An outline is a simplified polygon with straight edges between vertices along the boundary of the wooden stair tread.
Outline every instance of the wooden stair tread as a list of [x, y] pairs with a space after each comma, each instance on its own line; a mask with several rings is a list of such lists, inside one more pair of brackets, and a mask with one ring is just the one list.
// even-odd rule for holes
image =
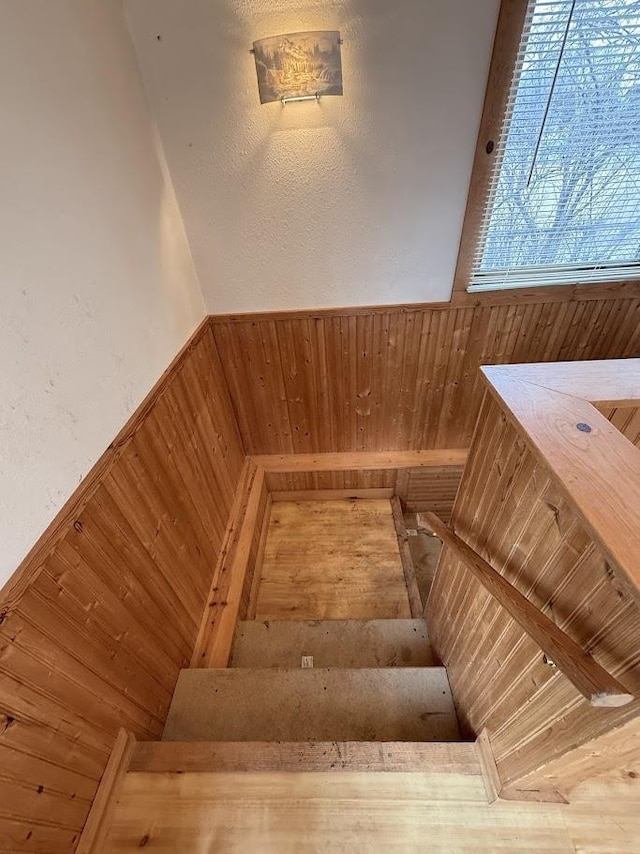
[[165, 727], [163, 740], [238, 741], [459, 741], [460, 735], [446, 672], [443, 667], [411, 668], [382, 668], [340, 669], [336, 668], [292, 669], [267, 668], [255, 669], [189, 669], [181, 671]]
[[233, 742], [166, 741], [162, 742], [137, 742], [128, 772], [275, 772], [279, 771], [296, 772], [395, 772], [450, 773], [481, 776], [481, 770], [475, 744], [468, 742], [254, 742]]
[[421, 619], [394, 620], [260, 621], [243, 621], [238, 626], [230, 667], [249, 668], [279, 667], [284, 668], [300, 668], [302, 656], [312, 656], [314, 668], [332, 667], [357, 668], [431, 666], [434, 662], [425, 622]]

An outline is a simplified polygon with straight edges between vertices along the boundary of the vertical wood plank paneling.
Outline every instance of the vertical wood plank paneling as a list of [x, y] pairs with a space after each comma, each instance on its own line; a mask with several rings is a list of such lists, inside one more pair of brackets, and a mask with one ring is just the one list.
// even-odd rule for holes
[[266, 482], [270, 492], [285, 492], [319, 490], [382, 488], [394, 488], [396, 479], [396, 469], [373, 470], [355, 470], [296, 472], [266, 472]]
[[640, 299], [611, 298], [564, 301], [540, 297], [539, 301], [415, 308], [405, 307], [252, 316], [231, 318], [212, 318], [212, 329], [217, 343], [247, 452], [254, 454], [394, 450], [469, 446], [483, 394], [478, 368], [485, 364], [627, 357], [640, 355]]
[[188, 664], [245, 455], [212, 332], [206, 323], [87, 478], [2, 594], [0, 611], [0, 846], [23, 851], [73, 851], [120, 725], [143, 738], [159, 738], [179, 669]]
[[227, 668], [238, 618], [247, 608], [257, 556], [262, 524], [268, 497], [264, 469], [247, 457], [244, 466], [239, 485], [231, 511], [225, 536], [204, 609], [202, 613], [197, 638], [191, 657], [190, 667]]
[[[640, 697], [640, 613], [628, 590], [622, 585], [541, 462], [528, 449], [493, 400], [486, 397], [451, 521], [457, 533], [631, 692]], [[476, 734], [487, 728], [502, 783], [525, 791], [546, 786], [545, 765], [554, 769], [554, 784], [563, 787], [561, 757], [582, 743], [593, 740], [640, 715], [640, 698], [617, 710], [594, 710], [567, 680], [544, 663], [540, 649], [451, 553], [444, 550], [427, 607], [432, 642], [446, 666], [463, 725]], [[610, 410], [605, 414], [623, 431], [635, 439], [635, 410]]]
[[614, 426], [633, 443], [636, 447], [640, 447], [640, 407], [626, 407], [624, 408], [602, 409], [603, 413]]
[[[74, 847], [118, 728], [124, 724], [141, 737], [159, 736], [178, 670], [189, 660], [228, 522], [246, 453], [310, 453], [468, 447], [483, 398], [478, 366], [493, 363], [640, 355], [640, 300], [613, 296], [600, 299], [549, 299], [428, 307], [397, 307], [214, 319], [200, 329], [39, 542], [1, 596], [0, 625], [0, 834], [17, 850], [68, 851]], [[628, 627], [633, 616], [580, 531], [549, 490], [548, 481], [500, 423], [480, 425], [495, 459], [477, 460], [465, 476], [468, 493], [459, 499], [458, 524], [485, 531], [478, 549], [496, 543], [504, 571], [517, 565], [515, 580], [575, 630], [576, 620], [560, 581], [552, 576], [552, 557], [562, 556], [569, 579], [580, 585], [586, 571], [590, 580], [578, 605], [606, 616], [605, 638], [593, 630], [582, 638], [623, 674], [636, 673], [636, 651], [616, 633]], [[470, 619], [471, 636], [492, 645], [495, 682], [483, 692], [481, 675], [452, 664], [453, 679], [464, 680], [468, 723], [491, 722], [511, 692], [528, 705], [527, 727], [540, 725], [537, 747], [544, 743], [544, 722], [534, 718], [539, 696], [566, 705], [568, 726], [584, 712], [561, 692], [535, 655], [455, 566], [450, 574], [451, 595], [442, 607], [451, 631], [436, 630], [437, 639], [455, 661], [468, 641], [460, 632], [462, 615]], [[394, 486], [396, 471], [287, 473], [288, 490]], [[458, 477], [417, 470], [406, 482], [407, 496], [422, 510], [427, 497], [442, 514], [450, 504]], [[527, 773], [528, 749], [516, 720], [495, 734], [498, 763], [506, 777]], [[618, 410], [608, 416], [634, 443], [640, 441], [638, 413]], [[517, 690], [498, 671], [505, 660], [527, 677]]]
[[403, 498], [406, 511], [411, 513], [427, 511], [432, 511], [446, 522], [450, 518], [463, 470], [463, 466], [444, 466], [421, 469], [408, 469], [408, 478], [406, 486], [406, 493]]

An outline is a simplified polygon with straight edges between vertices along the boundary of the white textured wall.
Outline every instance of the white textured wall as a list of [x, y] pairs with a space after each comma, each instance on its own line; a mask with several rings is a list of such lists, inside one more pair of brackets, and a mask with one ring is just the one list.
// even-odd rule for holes
[[[143, 74], [159, 125], [207, 305], [211, 312], [440, 300], [449, 298], [499, 2], [495, 0], [152, 0], [124, 0]], [[342, 31], [345, 97], [288, 106], [259, 104], [254, 61], [248, 51], [254, 39], [285, 32], [325, 28]]]
[[171, 185], [162, 166], [146, 98], [119, 0], [0, 0], [0, 585], [8, 577], [177, 352], [205, 311]]

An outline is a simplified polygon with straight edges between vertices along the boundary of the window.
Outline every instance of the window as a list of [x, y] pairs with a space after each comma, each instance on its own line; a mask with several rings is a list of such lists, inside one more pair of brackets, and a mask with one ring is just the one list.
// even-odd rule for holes
[[640, 266], [640, 0], [530, 0], [500, 127], [496, 141], [481, 141], [486, 150], [478, 149], [490, 162], [476, 203], [480, 210], [472, 239], [465, 249], [471, 255], [465, 271], [468, 291], [548, 285], [622, 281], [639, 278]]

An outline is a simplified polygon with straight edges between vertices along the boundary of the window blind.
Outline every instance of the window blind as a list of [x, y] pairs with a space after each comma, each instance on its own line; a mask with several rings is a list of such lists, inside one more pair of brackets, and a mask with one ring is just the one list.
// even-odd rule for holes
[[499, 139], [494, 150], [494, 167], [490, 179], [468, 291], [546, 285], [626, 280], [640, 276], [640, 0], [530, 0]]

